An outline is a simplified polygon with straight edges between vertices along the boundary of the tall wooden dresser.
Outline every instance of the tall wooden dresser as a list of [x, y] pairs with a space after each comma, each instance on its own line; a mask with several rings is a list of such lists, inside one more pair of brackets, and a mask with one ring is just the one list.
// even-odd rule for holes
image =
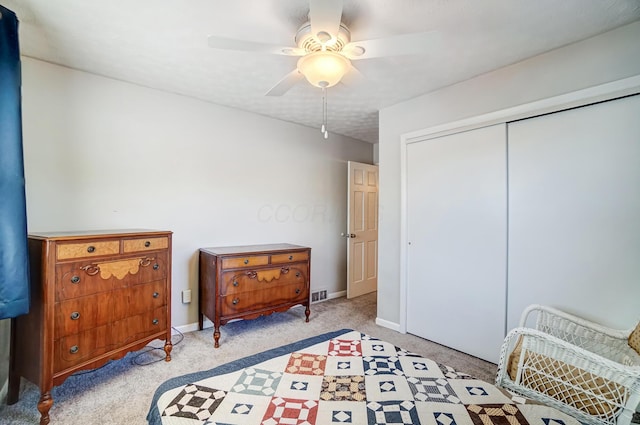
[[8, 403], [15, 403], [18, 398], [20, 379], [22, 376], [40, 387], [41, 396], [37, 407], [41, 414], [40, 424], [49, 424], [49, 411], [53, 403], [51, 389], [79, 370], [96, 368], [131, 351], [139, 350], [154, 339], [163, 339], [167, 362], [171, 360], [171, 232], [146, 230], [113, 230], [98, 232], [66, 232], [29, 234], [29, 247], [31, 283], [31, 308], [29, 314], [12, 319], [12, 341], [10, 363]]
[[294, 306], [301, 305], [305, 306], [306, 323], [310, 319], [310, 248], [291, 244], [267, 244], [263, 245], [240, 246], [200, 249], [199, 280], [199, 328], [203, 330], [203, 320], [205, 316], [214, 323], [214, 347], [219, 348], [220, 326], [233, 319], [252, 319], [280, 311], [285, 311]]

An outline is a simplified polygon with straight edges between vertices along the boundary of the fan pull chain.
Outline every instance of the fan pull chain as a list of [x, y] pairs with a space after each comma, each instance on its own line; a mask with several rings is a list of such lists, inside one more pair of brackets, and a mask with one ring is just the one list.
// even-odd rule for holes
[[329, 138], [328, 137], [327, 118], [327, 92], [325, 87], [323, 87], [322, 90], [322, 111], [323, 117], [322, 116], [321, 134], [322, 132], [325, 139]]

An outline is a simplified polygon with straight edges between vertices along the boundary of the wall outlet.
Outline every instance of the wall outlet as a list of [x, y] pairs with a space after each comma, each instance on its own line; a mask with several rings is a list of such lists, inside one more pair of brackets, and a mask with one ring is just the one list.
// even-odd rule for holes
[[182, 291], [182, 302], [183, 304], [187, 304], [191, 302], [191, 290], [189, 289]]

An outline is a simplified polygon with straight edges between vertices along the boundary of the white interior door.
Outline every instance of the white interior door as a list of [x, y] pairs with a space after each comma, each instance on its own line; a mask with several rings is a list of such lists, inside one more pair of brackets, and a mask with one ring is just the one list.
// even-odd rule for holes
[[351, 298], [378, 290], [377, 288], [378, 267], [377, 263], [378, 253], [378, 166], [348, 161], [348, 230], [346, 234], [348, 243], [347, 254], [347, 297]]
[[612, 327], [627, 328], [636, 323], [640, 314], [640, 95], [629, 97], [525, 120], [509, 124], [509, 275], [508, 328], [516, 327], [523, 308], [532, 303], [546, 304], [561, 308]]
[[493, 362], [497, 362], [505, 328], [507, 213], [506, 136], [505, 124], [492, 126], [445, 136], [407, 145], [407, 228], [409, 245], [407, 251], [407, 331], [411, 333]]

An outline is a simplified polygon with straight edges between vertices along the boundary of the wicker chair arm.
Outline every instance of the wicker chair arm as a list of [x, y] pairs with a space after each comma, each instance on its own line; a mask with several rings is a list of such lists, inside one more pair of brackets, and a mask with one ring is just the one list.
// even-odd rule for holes
[[519, 327], [525, 327], [528, 319], [530, 315], [537, 314], [536, 329], [538, 329], [541, 315], [546, 314], [554, 320], [565, 322], [569, 322], [597, 333], [603, 334], [609, 337], [626, 341], [633, 330], [633, 328], [622, 330], [610, 328], [593, 322], [549, 306], [545, 306], [536, 304], [532, 304], [525, 309], [521, 316]]

